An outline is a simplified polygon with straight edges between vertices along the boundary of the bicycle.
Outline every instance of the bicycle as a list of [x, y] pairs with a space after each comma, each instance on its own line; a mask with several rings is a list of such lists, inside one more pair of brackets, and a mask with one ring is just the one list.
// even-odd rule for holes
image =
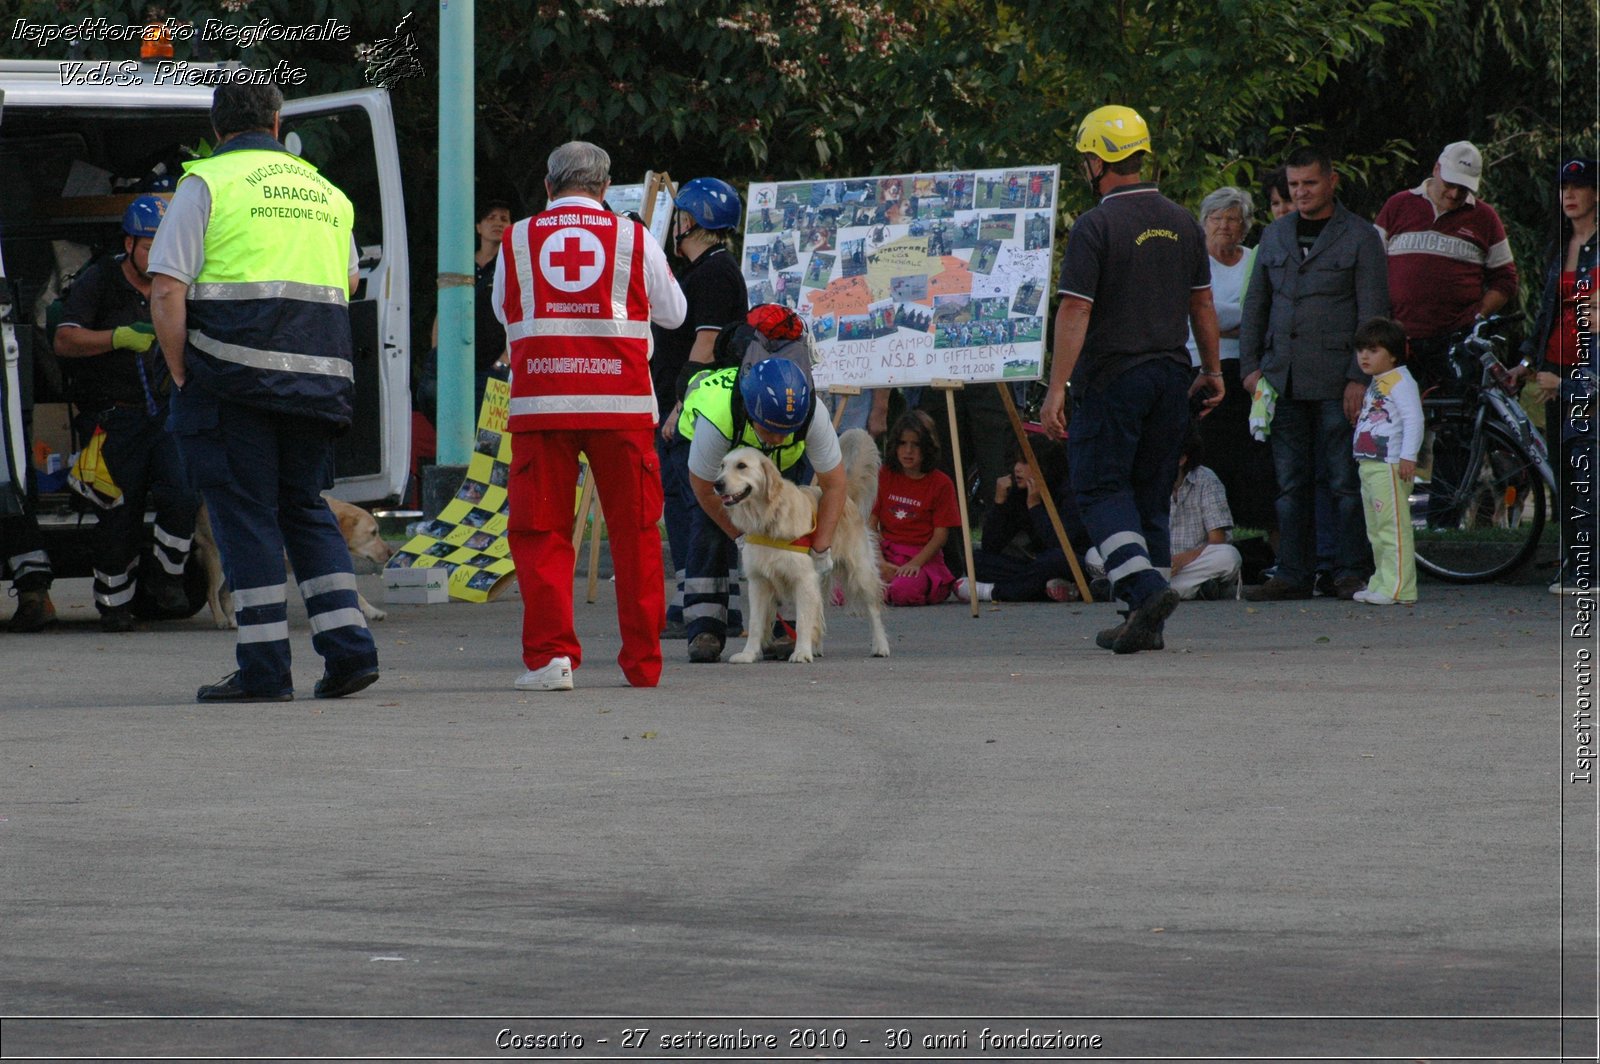
[[1498, 315], [1479, 322], [1449, 348], [1450, 366], [1462, 378], [1458, 395], [1423, 398], [1426, 438], [1411, 499], [1417, 565], [1435, 577], [1454, 583], [1480, 583], [1505, 575], [1521, 566], [1535, 553], [1558, 492], [1544, 439], [1517, 402], [1517, 384], [1500, 357], [1508, 342], [1498, 331], [1516, 318]]

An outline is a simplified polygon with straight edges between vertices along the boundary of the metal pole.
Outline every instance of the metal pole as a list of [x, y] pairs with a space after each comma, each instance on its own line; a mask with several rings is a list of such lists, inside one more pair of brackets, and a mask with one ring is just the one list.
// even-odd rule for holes
[[438, 344], [437, 461], [441, 467], [468, 465], [474, 440], [474, 253], [477, 245], [473, 235], [475, 142], [474, 0], [440, 0], [439, 186], [438, 191]]

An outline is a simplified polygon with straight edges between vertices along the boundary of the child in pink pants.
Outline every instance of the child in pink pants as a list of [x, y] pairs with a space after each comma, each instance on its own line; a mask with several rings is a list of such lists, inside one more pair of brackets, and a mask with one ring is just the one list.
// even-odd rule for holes
[[872, 526], [880, 532], [881, 570], [886, 585], [886, 601], [895, 606], [935, 605], [948, 599], [956, 580], [943, 559], [943, 549], [951, 529], [959, 527], [960, 519], [955, 487], [949, 477], [935, 467], [939, 459], [939, 447], [931, 418], [918, 410], [902, 415], [891, 434], [891, 446], [879, 479], [878, 494], [872, 515]]

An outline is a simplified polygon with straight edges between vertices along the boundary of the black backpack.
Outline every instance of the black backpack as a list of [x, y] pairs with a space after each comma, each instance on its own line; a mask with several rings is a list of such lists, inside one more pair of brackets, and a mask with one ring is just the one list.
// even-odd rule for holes
[[811, 407], [800, 427], [795, 430], [795, 439], [803, 439], [808, 432], [818, 405], [812, 368], [816, 359], [815, 349], [805, 337], [799, 340], [773, 340], [749, 324], [741, 322], [725, 326], [719, 334], [714, 349], [714, 362], [718, 369], [737, 366], [731, 397], [733, 440], [739, 441], [748, 421], [741, 389], [743, 377], [755, 363], [775, 358], [785, 358], [795, 363], [802, 371], [812, 395]]

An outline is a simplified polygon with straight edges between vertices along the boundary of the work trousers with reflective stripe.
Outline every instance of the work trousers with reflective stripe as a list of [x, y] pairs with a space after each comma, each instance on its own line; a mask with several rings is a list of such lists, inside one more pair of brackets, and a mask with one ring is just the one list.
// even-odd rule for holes
[[523, 661], [528, 669], [541, 669], [557, 656], [567, 656], [575, 669], [582, 663], [582, 649], [575, 630], [573, 602], [576, 558], [572, 539], [579, 452], [587, 456], [605, 519], [614, 569], [621, 648], [618, 661], [628, 682], [637, 688], [657, 685], [662, 667], [660, 636], [665, 617], [665, 596], [659, 523], [663, 505], [660, 467], [652, 429], [596, 429], [513, 432], [509, 495], [508, 539], [524, 604]]
[[237, 655], [240, 688], [263, 695], [293, 690], [287, 616], [288, 589], [283, 558], [287, 555], [308, 613], [314, 650], [325, 659], [327, 673], [338, 675], [378, 665], [375, 644], [359, 607], [350, 556], [337, 522], [320, 493], [333, 484], [333, 427], [324, 421], [274, 414], [196, 394], [194, 386], [174, 398], [173, 422], [188, 471], [204, 498], [226, 577], [232, 589], [238, 630]]
[[94, 598], [99, 611], [129, 605], [136, 591], [138, 560], [144, 544], [144, 518], [147, 502], [155, 515], [153, 555], [163, 573], [174, 579], [181, 577], [191, 548], [198, 499], [187, 478], [175, 438], [164, 428], [165, 411], [156, 417], [133, 408], [114, 408], [86, 418], [80, 426], [86, 439], [97, 423], [106, 433], [102, 453], [110, 475], [122, 493], [122, 505], [97, 512], [98, 524], [94, 539]]
[[1170, 569], [1169, 510], [1179, 459], [1191, 419], [1187, 401], [1190, 371], [1172, 359], [1158, 358], [1138, 364], [1107, 381], [1102, 389], [1088, 387], [1074, 397], [1068, 436], [1071, 481], [1084, 525], [1103, 559], [1116, 596], [1135, 609], [1168, 586], [1161, 569]]
[[0, 568], [0, 574], [12, 580], [15, 590], [19, 592], [48, 590], [53, 582], [53, 572], [49, 558], [42, 546], [42, 539], [35, 514], [31, 510], [21, 513], [0, 518], [0, 550], [3, 554], [3, 564]]

